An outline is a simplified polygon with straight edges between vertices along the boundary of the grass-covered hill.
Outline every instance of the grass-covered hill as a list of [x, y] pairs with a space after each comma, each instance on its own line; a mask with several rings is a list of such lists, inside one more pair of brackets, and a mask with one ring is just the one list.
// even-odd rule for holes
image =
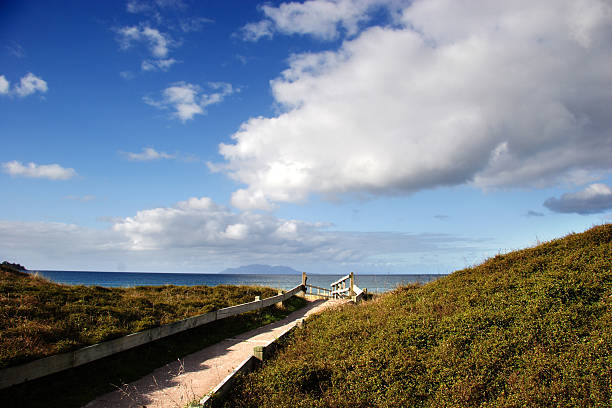
[[311, 320], [304, 329], [295, 332], [284, 351], [260, 370], [246, 377], [226, 405], [240, 407], [600, 407], [612, 407], [612, 225], [608, 224], [531, 248], [497, 256], [479, 266], [458, 271], [447, 277], [421, 287], [413, 286], [400, 288], [378, 300], [325, 313]]
[[[226, 285], [213, 287], [203, 286], [148, 286], [129, 288], [110, 288], [66, 285], [56, 284], [38, 276], [25, 273], [9, 264], [0, 264], [0, 368], [107, 340], [232, 305], [253, 301], [255, 296], [268, 297], [276, 295], [276, 290], [270, 288]], [[260, 319], [249, 324], [264, 324], [266, 319]]]

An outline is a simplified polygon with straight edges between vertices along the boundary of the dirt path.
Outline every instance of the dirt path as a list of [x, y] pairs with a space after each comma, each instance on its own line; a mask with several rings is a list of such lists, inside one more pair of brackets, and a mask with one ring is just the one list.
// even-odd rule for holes
[[152, 407], [159, 408], [163, 407], [182, 408], [188, 403], [205, 395], [217, 385], [245, 359], [252, 354], [254, 346], [267, 344], [297, 324], [298, 320], [346, 301], [331, 300], [327, 301], [318, 300], [310, 303], [305, 307], [291, 314], [286, 318], [279, 321], [222, 341], [185, 357], [181, 360], [171, 363], [132, 383], [126, 384], [116, 391], [101, 396], [86, 405], [85, 408], [105, 408], [116, 407], [121, 408]]

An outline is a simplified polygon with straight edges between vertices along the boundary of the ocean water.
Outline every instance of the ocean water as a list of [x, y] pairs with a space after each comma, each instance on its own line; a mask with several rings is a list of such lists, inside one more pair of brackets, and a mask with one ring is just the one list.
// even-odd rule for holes
[[[174, 273], [109, 272], [69, 271], [37, 271], [41, 275], [54, 282], [75, 285], [93, 285], [107, 287], [126, 287], [156, 285], [184, 285], [189, 286], [200, 285], [215, 286], [224, 284], [231, 285], [259, 285], [282, 289], [291, 289], [301, 283], [301, 275], [285, 275], [229, 274]], [[379, 275], [355, 274], [356, 285], [362, 288], [367, 288], [370, 293], [381, 293], [392, 290], [399, 286], [415, 282], [424, 283], [435, 280], [446, 275], [428, 274], [395, 275], [397, 274]], [[307, 283], [329, 289], [331, 283], [345, 275], [329, 275], [309, 274]]]

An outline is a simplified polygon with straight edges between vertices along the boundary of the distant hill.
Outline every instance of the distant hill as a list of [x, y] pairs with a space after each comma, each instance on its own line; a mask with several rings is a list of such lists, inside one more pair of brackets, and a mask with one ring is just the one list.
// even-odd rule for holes
[[301, 272], [294, 269], [290, 267], [284, 266], [274, 266], [258, 264], [253, 264], [251, 265], [242, 266], [235, 268], [227, 268], [220, 273], [225, 274], [301, 274]]
[[17, 263], [11, 263], [7, 261], [4, 261], [0, 264], [3, 266], [14, 270], [21, 271], [27, 271], [27, 269], [23, 266]]

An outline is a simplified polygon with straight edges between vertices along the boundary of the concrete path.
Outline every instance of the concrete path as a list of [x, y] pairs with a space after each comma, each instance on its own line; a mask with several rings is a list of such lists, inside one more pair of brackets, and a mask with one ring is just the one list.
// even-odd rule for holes
[[345, 300], [311, 301], [307, 306], [291, 314], [286, 318], [279, 321], [222, 341], [158, 369], [142, 379], [124, 385], [118, 390], [101, 396], [86, 405], [85, 408], [123, 408], [150, 407], [160, 408], [164, 407], [182, 408], [191, 401], [199, 399], [208, 393], [253, 352], [253, 346], [265, 345], [296, 325], [298, 320], [328, 308], [346, 302]]

